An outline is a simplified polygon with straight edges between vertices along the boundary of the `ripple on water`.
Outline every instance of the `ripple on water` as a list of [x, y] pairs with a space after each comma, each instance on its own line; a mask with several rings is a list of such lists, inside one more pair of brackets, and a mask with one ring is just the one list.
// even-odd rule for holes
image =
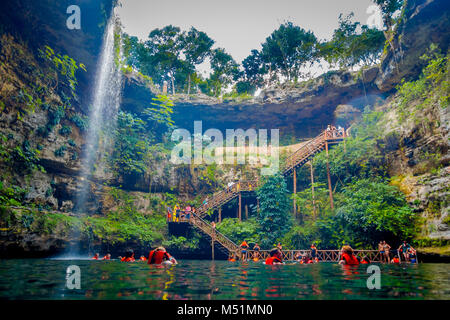
[[[0, 298], [5, 299], [235, 299], [417, 299], [450, 299], [450, 264], [381, 265], [381, 288], [377, 290], [369, 290], [366, 283], [369, 276], [366, 271], [367, 266], [362, 265], [356, 268], [350, 268], [332, 263], [322, 263], [310, 265], [285, 265], [267, 266], [259, 262], [232, 263], [225, 261], [207, 261], [191, 260], [181, 261], [178, 265], [169, 267], [157, 266], [149, 266], [145, 262], [123, 263], [119, 261], [93, 261], [89, 259], [31, 259], [2, 260], [0, 267]], [[73, 263], [81, 268], [81, 290], [66, 289], [66, 268]]]

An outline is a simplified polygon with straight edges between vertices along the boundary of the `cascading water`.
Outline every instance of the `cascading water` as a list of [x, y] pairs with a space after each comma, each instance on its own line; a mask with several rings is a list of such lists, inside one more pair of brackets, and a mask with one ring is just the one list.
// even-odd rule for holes
[[[100, 181], [105, 174], [105, 169], [106, 153], [113, 145], [112, 136], [112, 132], [116, 125], [117, 113], [120, 106], [121, 99], [122, 81], [121, 72], [119, 66], [122, 52], [120, 43], [115, 40], [120, 39], [117, 16], [113, 12], [106, 26], [101, 53], [97, 68], [94, 89], [92, 93], [92, 101], [90, 105], [89, 126], [85, 139], [86, 142], [83, 154], [81, 173], [79, 177], [79, 191], [76, 196], [75, 202], [74, 211], [81, 213], [86, 213], [86, 203], [92, 195], [91, 188], [91, 181]], [[80, 257], [81, 252], [79, 242], [73, 242], [69, 248], [66, 257]], [[80, 230], [73, 230], [72, 239], [78, 239], [80, 234]], [[101, 183], [96, 185], [101, 187]]]

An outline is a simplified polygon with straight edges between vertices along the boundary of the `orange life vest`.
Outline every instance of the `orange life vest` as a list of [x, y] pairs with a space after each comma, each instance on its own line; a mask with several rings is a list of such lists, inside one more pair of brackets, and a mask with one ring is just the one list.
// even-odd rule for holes
[[354, 255], [350, 255], [344, 252], [343, 254], [342, 252], [342, 258], [346, 263], [348, 265], [357, 265], [360, 263]]
[[133, 262], [136, 260], [132, 257], [124, 257], [120, 260], [123, 262]]
[[361, 260], [361, 262], [359, 263], [364, 264], [368, 264], [369, 262], [365, 260]]
[[104, 255], [103, 260], [110, 260], [110, 257], [106, 256], [105, 257]]
[[274, 257], [270, 257], [265, 260], [265, 264], [268, 265], [273, 265], [275, 261], [276, 262], [280, 263], [282, 262], [278, 257], [272, 256]]
[[395, 258], [395, 256], [392, 261], [394, 262], [392, 263], [399, 263], [399, 258]]

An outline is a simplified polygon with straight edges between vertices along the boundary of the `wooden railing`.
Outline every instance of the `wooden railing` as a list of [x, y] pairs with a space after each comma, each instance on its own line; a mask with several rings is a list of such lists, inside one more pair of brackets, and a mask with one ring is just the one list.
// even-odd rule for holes
[[[281, 170], [283, 175], [289, 175], [292, 171], [295, 168], [302, 165], [308, 161], [316, 154], [322, 151], [326, 147], [326, 143], [337, 143], [343, 140], [346, 136], [345, 130], [332, 129], [334, 130], [325, 130], [318, 136], [310, 140], [304, 144], [287, 158], [284, 165]], [[253, 192], [259, 185], [257, 180], [242, 180], [215, 194], [211, 197], [207, 197], [202, 205], [197, 210], [197, 215], [201, 217], [205, 216], [209, 210], [213, 210], [218, 208], [237, 197], [240, 192]]]
[[[242, 192], [253, 192], [259, 185], [258, 180], [242, 180], [211, 196], [206, 198], [201, 206], [197, 210], [195, 215], [192, 215], [190, 219], [186, 220], [180, 218], [178, 222], [189, 222], [210, 236], [215, 236], [218, 242], [231, 253], [239, 253], [238, 246], [230, 240], [212, 228], [213, 227], [201, 218], [207, 215], [209, 210], [214, 210], [237, 197]], [[284, 165], [281, 170], [283, 175], [289, 175], [293, 169], [304, 164], [308, 161], [316, 154], [325, 148], [327, 143], [337, 143], [343, 140], [347, 136], [344, 130], [333, 129], [324, 131], [318, 136], [310, 140], [304, 144], [287, 158]], [[333, 251], [328, 250], [321, 253], [325, 261], [333, 261], [339, 258]], [[286, 251], [286, 260], [293, 260], [294, 251]], [[261, 250], [261, 254], [267, 255], [267, 253]], [[303, 250], [296, 250], [299, 252]]]
[[238, 253], [239, 248], [234, 242], [218, 231], [214, 228], [208, 223], [200, 217], [194, 214], [189, 221], [190, 223], [208, 235], [215, 241], [219, 242], [224, 248], [228, 250], [229, 253]]
[[232, 200], [239, 195], [240, 192], [253, 192], [258, 186], [258, 180], [244, 180], [233, 184], [233, 185], [213, 195], [210, 199], [206, 198], [203, 205], [197, 209], [197, 216], [204, 217], [209, 210], [213, 210], [218, 208], [224, 204]]
[[[340, 259], [340, 250], [318, 250], [316, 255], [319, 261], [324, 262], [338, 262]], [[372, 262], [381, 262], [381, 256], [379, 251], [375, 250], [354, 250], [354, 254], [359, 257], [363, 258], [365, 256]], [[284, 261], [293, 261], [298, 259], [297, 256], [307, 255], [311, 254], [311, 250], [282, 250], [282, 256]], [[264, 260], [270, 256], [270, 250], [259, 250], [261, 251], [248, 250], [245, 255], [245, 259], [249, 260], [255, 257], [257, 257], [262, 260]]]

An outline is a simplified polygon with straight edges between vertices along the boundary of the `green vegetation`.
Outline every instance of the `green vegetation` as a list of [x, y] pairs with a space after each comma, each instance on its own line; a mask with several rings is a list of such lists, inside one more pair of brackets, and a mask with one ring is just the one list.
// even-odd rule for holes
[[267, 178], [263, 185], [257, 190], [257, 195], [260, 202], [260, 211], [258, 215], [258, 221], [261, 227], [261, 232], [260, 236], [261, 240], [261, 245], [264, 247], [269, 247], [275, 245], [289, 229], [292, 222], [291, 216], [289, 212], [290, 208], [290, 204], [288, 198], [287, 188], [286, 183], [283, 177], [279, 175], [275, 175]]
[[45, 172], [44, 168], [39, 164], [40, 160], [38, 156], [41, 152], [37, 149], [32, 148], [29, 141], [25, 140], [21, 146], [17, 146], [12, 149], [10, 156], [6, 160], [9, 162], [14, 164], [13, 167], [17, 172], [24, 173], [30, 173], [35, 170], [39, 170]]
[[236, 218], [226, 218], [217, 226], [217, 230], [227, 236], [231, 240], [236, 243], [241, 243], [244, 239], [248, 242], [252, 242], [259, 243], [260, 241], [261, 227], [256, 218], [252, 217], [244, 221], [240, 221]]
[[49, 69], [54, 72], [48, 72], [45, 79], [48, 83], [48, 86], [53, 88], [63, 96], [68, 97], [69, 95], [77, 101], [76, 89], [77, 83], [76, 74], [77, 70], [81, 68], [82, 70], [86, 71], [84, 64], [78, 63], [72, 58], [67, 55], [61, 55], [48, 46], [44, 46], [44, 50], [40, 50], [40, 55], [42, 59], [48, 63]]
[[138, 211], [134, 203], [135, 199], [126, 192], [115, 188], [111, 188], [110, 193], [117, 205], [117, 210], [108, 212], [105, 217], [85, 217], [83, 220], [83, 234], [93, 237], [93, 240], [98, 240], [110, 244], [123, 243], [129, 241], [133, 241], [140, 244], [161, 243], [164, 238], [164, 231], [166, 227], [165, 215], [149, 214], [145, 214]]

